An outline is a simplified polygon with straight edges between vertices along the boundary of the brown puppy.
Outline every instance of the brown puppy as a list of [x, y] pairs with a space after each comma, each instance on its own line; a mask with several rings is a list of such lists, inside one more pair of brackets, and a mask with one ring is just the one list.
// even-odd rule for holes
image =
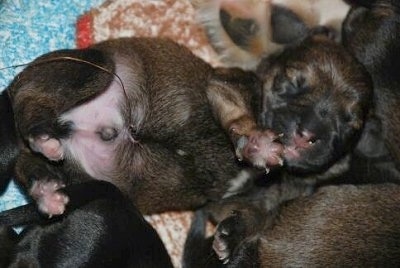
[[363, 67], [343, 48], [325, 36], [317, 34], [309, 37], [297, 45], [287, 48], [282, 52], [264, 59], [259, 66], [257, 72], [263, 83], [263, 88], [261, 96], [261, 105], [257, 113], [260, 126], [272, 129], [282, 135], [281, 141], [285, 147], [283, 157], [287, 171], [298, 175], [312, 173], [321, 174], [327, 171], [343, 160], [355, 145], [363, 128], [364, 122], [370, 107], [372, 94], [369, 75]]
[[[243, 241], [249, 237], [249, 231], [244, 226], [248, 218], [258, 219], [250, 224], [251, 232], [257, 233], [274, 225], [280, 214], [281, 206], [286, 202], [312, 193], [317, 183], [341, 177], [348, 171], [350, 156], [362, 132], [372, 95], [369, 75], [360, 63], [341, 46], [325, 36], [313, 35], [296, 45], [288, 48], [282, 52], [264, 59], [258, 69], [258, 74], [262, 79], [264, 86], [260, 97], [261, 103], [258, 108], [258, 122], [260, 126], [281, 133], [283, 168], [272, 172], [268, 175], [269, 181], [245, 194], [244, 200], [239, 197], [232, 204], [228, 199], [221, 201], [222, 211], [216, 206], [211, 209], [218, 222], [224, 219], [225, 211], [235, 210], [240, 217], [230, 222], [225, 220], [218, 225], [214, 240], [214, 248], [220, 259], [226, 261], [231, 260], [231, 253], [241, 250], [243, 257], [254, 249], [241, 248]], [[250, 135], [247, 147], [252, 148], [251, 155], [257, 157], [257, 149], [265, 146], [263, 140], [256, 135]], [[248, 151], [244, 150], [245, 156]], [[230, 231], [226, 232], [227, 227]]]
[[[369, 75], [362, 66], [342, 47], [325, 36], [317, 34], [313, 35], [296, 45], [289, 47], [282, 52], [268, 57], [262, 61], [257, 71], [264, 85], [260, 96], [261, 102], [256, 113], [258, 117], [258, 123], [261, 128], [272, 129], [281, 135], [279, 139], [283, 146], [283, 150], [281, 155], [284, 168], [270, 174], [271, 181], [277, 178], [277, 183], [272, 182], [271, 191], [271, 205], [267, 206], [272, 209], [275, 204], [311, 190], [316, 182], [333, 179], [342, 175], [348, 168], [350, 156], [362, 131], [371, 101], [372, 94]], [[263, 140], [251, 134], [247, 146], [251, 151], [243, 150], [246, 158], [257, 158], [257, 150], [266, 146]]]
[[[50, 53], [38, 58], [16, 77], [9, 87], [18, 130], [30, 149], [53, 161], [54, 168], [61, 168], [75, 181], [81, 179], [80, 173], [89, 175], [94, 178], [110, 181], [116, 185], [131, 198], [143, 213], [151, 213], [169, 210], [191, 209], [222, 197], [237, 189], [235, 177], [241, 182], [246, 180], [251, 176], [236, 160], [228, 133], [235, 144], [250, 130], [256, 127], [250, 108], [253, 91], [259, 91], [260, 84], [254, 74], [236, 69], [215, 69], [193, 55], [189, 50], [170, 41], [161, 39], [127, 38], [103, 42], [83, 50], [64, 50]], [[17, 177], [23, 182], [44, 212], [55, 214], [62, 213], [66, 199], [54, 190], [72, 182], [46, 174], [35, 174], [35, 167], [30, 165], [31, 152], [26, 148], [17, 163]], [[281, 147], [278, 143], [272, 152], [266, 147], [262, 153], [266, 164], [275, 164]], [[222, 105], [221, 98], [228, 99], [235, 108], [233, 112], [230, 105]], [[237, 146], [239, 154], [246, 145]], [[273, 137], [267, 137], [267, 143], [271, 144]], [[215, 99], [210, 107], [209, 97]]]
[[[231, 213], [229, 209], [225, 212], [228, 217], [222, 223], [224, 230], [217, 235], [222, 239], [214, 241], [214, 248], [219, 248], [225, 254], [218, 256], [224, 261], [219, 261], [216, 255], [212, 252], [210, 240], [205, 240], [204, 232], [204, 222], [202, 218], [196, 219], [189, 235], [190, 239], [185, 246], [184, 267], [359, 267], [397, 267], [400, 263], [400, 232], [397, 224], [400, 219], [400, 186], [395, 184], [357, 186], [347, 185], [322, 187], [312, 196], [299, 198], [291, 201], [283, 206], [278, 219], [271, 228], [256, 229], [267, 220], [254, 210]], [[230, 236], [239, 230], [247, 235], [239, 241]], [[228, 242], [228, 247], [223, 251], [225, 245], [218, 242], [223, 239]], [[231, 248], [234, 243], [237, 247]]]
[[331, 29], [331, 33], [340, 39], [341, 25], [349, 9], [349, 5], [341, 0], [308, 0], [304, 1], [288, 0], [244, 0], [240, 1], [224, 0], [191, 0], [197, 14], [198, 20], [204, 27], [210, 42], [220, 56], [223, 63], [229, 66], [238, 66], [247, 69], [255, 69], [261, 58], [279, 50], [285, 45], [296, 42], [307, 36], [310, 30], [316, 27], [325, 27]]
[[365, 134], [359, 146], [357, 151], [361, 158], [366, 159], [372, 159], [371, 164], [371, 170], [389, 176], [394, 173], [398, 176], [400, 165], [400, 151], [399, 147], [400, 137], [400, 113], [399, 109], [400, 103], [400, 97], [399, 93], [400, 83], [400, 67], [399, 69], [400, 56], [398, 52], [400, 48], [400, 5], [397, 1], [383, 0], [371, 1], [348, 1], [355, 5], [352, 9], [344, 23], [343, 40], [344, 44], [366, 68], [371, 75], [373, 81], [374, 91], [374, 107], [371, 118], [368, 122], [371, 126], [372, 131]]

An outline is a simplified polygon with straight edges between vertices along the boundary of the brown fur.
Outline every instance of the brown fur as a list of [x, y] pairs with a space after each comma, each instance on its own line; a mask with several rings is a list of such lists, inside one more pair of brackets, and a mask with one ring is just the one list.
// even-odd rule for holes
[[[100, 141], [99, 145], [115, 143], [111, 160], [112, 168], [101, 173], [102, 179], [111, 181], [129, 195], [142, 212], [151, 213], [169, 210], [191, 209], [222, 197], [230, 187], [230, 180], [234, 178], [242, 168], [235, 158], [228, 134], [231, 122], [246, 114], [249, 122], [253, 119], [250, 107], [252, 91], [258, 90], [260, 85], [254, 74], [236, 69], [214, 69], [192, 54], [189, 50], [170, 41], [161, 39], [128, 38], [103, 42], [85, 50], [68, 50], [52, 52], [39, 58], [18, 75], [8, 88], [11, 93], [17, 126], [22, 137], [31, 148], [46, 155], [41, 149], [40, 139], [47, 138], [62, 143], [60, 150], [64, 150], [64, 155], [52, 162], [55, 168], [61, 168], [74, 180], [86, 179], [87, 175], [81, 176], [84, 169], [80, 162], [67, 152], [65, 142], [75, 136], [74, 123], [59, 121], [62, 116], [75, 108], [93, 101], [106, 92], [113, 80], [118, 81], [113, 75], [86, 64], [61, 59], [43, 63], [39, 62], [62, 56], [74, 57], [91, 62], [116, 73], [122, 78], [124, 93], [122, 103], [119, 108], [124, 120], [122, 128], [116, 140]], [[17, 163], [18, 177], [27, 188], [31, 188], [34, 181], [40, 178], [44, 174], [34, 174], [31, 162], [22, 160]], [[223, 115], [222, 123], [213, 119], [223, 114], [220, 102], [209, 104], [209, 98], [219, 93], [233, 102], [235, 106], [241, 106], [242, 113]], [[29, 159], [29, 150], [21, 158]], [[51, 174], [46, 176], [48, 180], [52, 180]], [[120, 72], [117, 66], [124, 66]], [[35, 153], [35, 157], [42, 157]], [[72, 181], [63, 181], [68, 184]], [[106, 133], [101, 132], [100, 137]]]
[[[323, 260], [324, 253], [329, 254], [333, 249], [329, 247], [329, 237], [325, 238], [321, 251], [314, 256], [307, 253], [304, 258], [297, 254], [291, 259], [290, 243], [284, 244], [299, 230], [292, 230], [292, 225], [297, 226], [296, 217], [286, 212], [286, 203], [291, 202], [299, 206], [300, 215], [304, 216], [304, 220], [312, 220], [317, 216], [308, 211], [306, 206], [302, 207], [302, 201], [306, 195], [314, 200], [313, 190], [316, 184], [341, 178], [346, 182], [352, 151], [358, 141], [368, 114], [372, 96], [370, 78], [364, 67], [342, 47], [326, 37], [318, 34], [307, 38], [299, 44], [287, 48], [282, 52], [266, 58], [261, 62], [257, 72], [264, 85], [260, 97], [261, 101], [257, 114], [259, 127], [273, 130], [283, 134], [279, 139], [283, 146], [282, 157], [284, 161], [283, 168], [272, 172], [267, 177], [268, 181], [241, 196], [232, 197], [232, 201], [225, 200], [221, 201], [224, 207], [211, 206], [213, 217], [220, 223], [214, 238], [213, 247], [218, 257], [224, 262], [228, 262], [228, 267], [237, 267], [247, 262], [249, 267], [270, 263], [277, 266], [282, 258], [288, 266], [307, 264], [322, 265], [329, 264], [329, 259]], [[269, 235], [274, 236], [276, 226], [285, 226], [277, 232], [278, 237], [270, 243], [282, 244], [282, 249], [275, 253], [268, 247], [269, 243], [262, 244], [262, 241], [269, 241]], [[298, 243], [304, 238], [304, 252], [313, 247], [314, 237], [300, 238], [292, 243]], [[343, 256], [342, 265], [349, 261], [347, 256]], [[309, 205], [314, 208], [318, 206], [317, 202]], [[355, 228], [356, 222], [349, 225]], [[379, 221], [370, 224], [380, 225]], [[340, 205], [346, 206], [347, 200]], [[257, 138], [251, 142], [257, 143]], [[233, 215], [229, 211], [236, 211]], [[377, 250], [373, 245], [372, 250]]]
[[[395, 267], [399, 265], [400, 249], [400, 233], [397, 227], [397, 223], [400, 219], [399, 208], [399, 196], [400, 186], [393, 184], [355, 186], [351, 185], [327, 186], [321, 188], [311, 196], [298, 198], [286, 203], [281, 209], [276, 221], [273, 225], [266, 224], [269, 220], [269, 215], [259, 209], [253, 194], [261, 196], [268, 193], [261, 190], [248, 196], [250, 202], [243, 202], [237, 199], [225, 200], [224, 212], [226, 217], [219, 225], [212, 244], [210, 240], [204, 240], [204, 234], [201, 230], [203, 222], [195, 222], [198, 226], [193, 226], [185, 250], [185, 264], [189, 267], [313, 267], [362, 267], [366, 266], [379, 267]], [[219, 255], [220, 261], [212, 250], [211, 246], [220, 253], [225, 251], [227, 255]], [[189, 246], [196, 248], [194, 252]], [[240, 209], [231, 211], [235, 208]]]
[[[397, 1], [393, 1], [377, 0], [378, 1], [349, 1], [355, 4], [346, 20], [344, 24], [344, 44], [366, 68], [371, 75], [373, 81], [374, 91], [374, 107], [370, 123], [376, 127], [376, 133], [367, 133], [364, 137], [365, 142], [361, 143], [358, 149], [361, 157], [375, 159], [373, 162], [378, 163], [378, 158], [384, 159], [386, 163], [390, 163], [394, 161], [396, 167], [390, 167], [391, 172], [399, 170], [400, 164], [399, 136], [400, 130], [400, 97], [399, 93], [400, 83], [399, 77], [400, 77], [399, 65], [400, 59], [398, 52], [400, 48], [400, 7]], [[388, 169], [377, 168], [382, 173], [387, 172]]]

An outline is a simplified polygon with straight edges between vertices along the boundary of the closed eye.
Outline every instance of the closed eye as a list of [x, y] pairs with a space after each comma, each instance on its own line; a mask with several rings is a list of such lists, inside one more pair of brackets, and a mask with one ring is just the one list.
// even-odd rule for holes
[[308, 90], [310, 90], [305, 83], [304, 79], [300, 77], [301, 78], [298, 78], [294, 81], [290, 81], [289, 79], [285, 79], [279, 86], [279, 90], [277, 90], [278, 95], [283, 98], [291, 98], [296, 97], [310, 91]]

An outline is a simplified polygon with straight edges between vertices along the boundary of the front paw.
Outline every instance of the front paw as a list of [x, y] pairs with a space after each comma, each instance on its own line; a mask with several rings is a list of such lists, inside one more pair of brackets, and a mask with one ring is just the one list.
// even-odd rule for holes
[[283, 165], [282, 155], [284, 151], [284, 146], [276, 140], [280, 137], [268, 129], [263, 131], [254, 129], [247, 134], [247, 136], [242, 136], [237, 140], [236, 151], [236, 155], [239, 159], [243, 159], [250, 163], [254, 166], [260, 168], [265, 168], [268, 172], [270, 167]]
[[230, 257], [232, 256], [234, 251], [243, 239], [246, 238], [246, 227], [245, 223], [238, 212], [233, 212], [233, 215], [225, 219], [217, 225], [217, 229], [214, 235], [213, 245], [213, 249], [221, 261], [226, 264], [230, 261]]
[[62, 182], [55, 180], [38, 180], [33, 182], [30, 192], [31, 196], [36, 200], [38, 207], [39, 211], [52, 217], [54, 215], [60, 215], [64, 213], [67, 204], [68, 204], [69, 200], [68, 196], [58, 191], [60, 189], [66, 187]]

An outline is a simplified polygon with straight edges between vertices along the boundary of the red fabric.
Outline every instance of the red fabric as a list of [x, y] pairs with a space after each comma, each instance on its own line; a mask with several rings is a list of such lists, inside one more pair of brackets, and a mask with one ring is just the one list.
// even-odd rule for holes
[[92, 17], [89, 13], [83, 15], [78, 18], [76, 26], [76, 44], [77, 48], [85, 48], [93, 44], [93, 21]]

